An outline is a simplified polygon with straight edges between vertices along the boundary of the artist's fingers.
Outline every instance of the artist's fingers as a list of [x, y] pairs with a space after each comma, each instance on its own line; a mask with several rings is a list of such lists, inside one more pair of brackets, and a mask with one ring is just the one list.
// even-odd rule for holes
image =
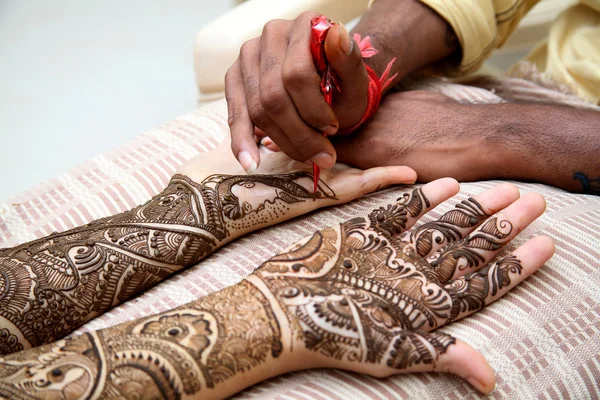
[[[256, 127], [254, 134], [258, 131], [269, 135], [282, 136], [285, 140], [285, 135], [282, 130], [270, 117], [264, 106], [260, 90], [261, 84], [260, 79], [260, 68], [261, 46], [262, 38], [257, 38], [247, 42], [241, 47], [239, 60], [242, 73], [248, 111], [251, 121]], [[288, 145], [292, 146], [290, 142]]]
[[338, 96], [334, 96], [333, 109], [340, 122], [342, 130], [350, 128], [359, 122], [366, 110], [368, 98], [368, 75], [358, 44], [351, 38], [344, 25], [340, 23], [331, 27], [326, 38], [325, 47], [328, 60], [337, 77], [340, 91]]
[[[312, 57], [310, 46], [311, 20], [320, 14], [313, 12], [304, 12], [295, 21], [291, 32], [290, 39], [281, 73], [285, 89], [292, 99], [302, 119], [309, 125], [319, 131], [328, 135], [332, 135], [337, 131], [339, 123], [331, 107], [325, 100], [320, 87], [321, 80]], [[332, 28], [330, 28], [328, 35], [330, 35]]]
[[551, 239], [545, 236], [539, 236], [531, 239], [517, 249], [513, 253], [478, 271], [470, 273], [446, 284], [444, 288], [452, 296], [456, 315], [451, 316], [453, 320], [461, 319], [477, 311], [483, 307], [497, 300], [540, 268], [551, 258], [555, 251], [555, 247]]
[[470, 233], [486, 219], [491, 215], [503, 209], [518, 199], [520, 195], [515, 185], [505, 183], [487, 190], [474, 197], [458, 203], [455, 208], [442, 215], [438, 220], [415, 226], [410, 232], [406, 232], [401, 240], [414, 249], [415, 253], [422, 257], [427, 257], [444, 246], [463, 238]]
[[543, 213], [545, 209], [545, 199], [537, 193], [529, 193], [513, 203], [505, 209], [491, 217], [467, 237], [459, 242], [442, 249], [428, 259], [429, 264], [435, 269], [440, 282], [444, 282], [451, 277], [455, 279], [484, 266], [493, 258], [504, 245], [510, 241]]
[[249, 115], [246, 100], [244, 83], [240, 67], [238, 60], [233, 65], [227, 72], [225, 78], [225, 93], [228, 109], [228, 122], [231, 133], [231, 150], [242, 166], [246, 171], [253, 172], [257, 167], [260, 162], [257, 144], [254, 140], [254, 126]]
[[281, 150], [277, 144], [272, 141], [269, 137], [265, 137], [261, 140], [260, 144], [264, 146], [270, 150], [274, 152], [280, 152]]
[[[330, 142], [319, 132], [308, 125], [299, 115], [294, 104], [285, 87], [282, 76], [282, 66], [286, 57], [287, 47], [282, 46], [281, 38], [268, 32], [277, 30], [277, 21], [271, 21], [272, 28], [265, 27], [265, 31], [261, 37], [260, 42], [261, 75], [259, 82], [259, 99], [255, 101], [248, 100], [250, 113], [253, 120], [278, 146], [285, 153], [293, 159], [298, 161], [317, 164], [319, 167], [327, 169], [333, 167], [335, 160], [335, 152]], [[262, 123], [256, 121], [253, 114], [262, 119]], [[307, 22], [307, 30], [310, 30], [310, 22]], [[242, 63], [242, 70], [245, 77], [244, 65]], [[267, 117], [271, 124], [266, 123]], [[252, 104], [257, 104], [255, 109]], [[277, 128], [271, 126], [276, 124]], [[295, 38], [290, 38], [291, 42]]]

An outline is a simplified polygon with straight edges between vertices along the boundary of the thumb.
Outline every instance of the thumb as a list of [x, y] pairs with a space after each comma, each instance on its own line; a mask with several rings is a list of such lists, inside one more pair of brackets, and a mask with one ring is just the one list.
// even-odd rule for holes
[[463, 341], [456, 339], [455, 344], [448, 347], [445, 353], [440, 356], [436, 364], [435, 371], [444, 372], [455, 374], [466, 380], [477, 389], [484, 394], [489, 394], [494, 390], [496, 381], [494, 371], [482, 355], [472, 347]]
[[350, 128], [358, 122], [367, 108], [368, 94], [368, 76], [358, 44], [352, 39], [343, 24], [337, 23], [330, 28], [325, 41], [325, 50], [328, 61], [338, 80], [340, 94], [333, 97], [333, 110], [340, 123], [340, 132], [345, 128]]

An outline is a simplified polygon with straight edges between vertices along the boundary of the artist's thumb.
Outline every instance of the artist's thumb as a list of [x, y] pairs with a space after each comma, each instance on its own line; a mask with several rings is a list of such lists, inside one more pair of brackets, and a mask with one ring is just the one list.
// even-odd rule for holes
[[343, 24], [337, 23], [330, 28], [325, 43], [325, 49], [328, 61], [337, 78], [340, 91], [339, 95], [334, 89], [333, 102], [333, 109], [340, 123], [340, 133], [353, 126], [360, 120], [366, 109], [368, 97], [368, 76], [358, 44], [352, 39]]

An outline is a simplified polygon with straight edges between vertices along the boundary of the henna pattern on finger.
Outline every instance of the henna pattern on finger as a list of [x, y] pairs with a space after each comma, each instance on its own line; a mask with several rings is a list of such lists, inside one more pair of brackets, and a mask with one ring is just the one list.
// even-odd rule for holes
[[281, 175], [211, 175], [199, 184], [182, 175], [175, 175], [166, 189], [147, 203], [118, 215], [98, 220], [81, 227], [0, 251], [0, 350], [0, 354], [7, 354], [14, 351], [51, 342], [63, 337], [96, 316], [146, 290], [185, 266], [194, 265], [232, 238], [234, 234], [265, 226], [281, 219], [293, 204], [318, 199], [335, 199], [335, 193], [321, 181], [316, 195], [304, 187], [312, 188], [312, 174], [303, 172]]
[[423, 257], [428, 256], [434, 249], [434, 242], [437, 246], [453, 242], [463, 238], [463, 230], [477, 226], [485, 219], [490, 216], [484, 210], [480, 203], [472, 197], [457, 204], [454, 209], [446, 213], [437, 220], [420, 225], [411, 231], [404, 240], [413, 246], [417, 254]]
[[453, 281], [448, 282], [444, 288], [453, 297], [453, 306], [448, 322], [465, 317], [465, 316], [481, 309], [495, 297], [496, 297], [500, 289], [510, 286], [512, 282], [511, 275], [520, 275], [523, 267], [520, 260], [513, 254], [502, 259], [491, 265], [489, 265], [476, 272], [473, 272]]
[[425, 269], [427, 276], [431, 279], [437, 282], [444, 282], [452, 278], [457, 271], [463, 271], [479, 267], [486, 261], [485, 252], [499, 250], [512, 231], [512, 224], [507, 220], [499, 220], [496, 216], [485, 222], [477, 231], [465, 238], [451, 243], [428, 258], [430, 268]]
[[406, 193], [401, 197], [397, 199], [397, 203], [374, 210], [368, 215], [373, 229], [391, 239], [404, 231], [407, 225], [409, 216], [415, 219], [431, 206], [430, 202], [424, 194], [421, 188], [413, 190], [410, 195]]

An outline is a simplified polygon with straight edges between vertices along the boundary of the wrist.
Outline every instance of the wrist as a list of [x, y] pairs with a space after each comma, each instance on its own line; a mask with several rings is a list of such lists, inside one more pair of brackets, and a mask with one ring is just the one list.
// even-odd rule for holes
[[[493, 178], [498, 179], [515, 179], [529, 181], [537, 180], [536, 174], [539, 169], [539, 163], [543, 156], [540, 152], [544, 149], [539, 148], [531, 138], [537, 136], [533, 131], [530, 119], [532, 115], [528, 113], [523, 113], [523, 110], [513, 109], [513, 104], [499, 104], [495, 105], [480, 105], [481, 112], [476, 113], [479, 117], [475, 125], [485, 127], [483, 134], [484, 139], [482, 145], [483, 151], [478, 152], [481, 159], [480, 165], [487, 179]], [[526, 120], [524, 115], [528, 116]]]
[[384, 71], [389, 61], [394, 57], [398, 58], [389, 76], [398, 73], [398, 80], [410, 73], [446, 58], [455, 52], [459, 47], [458, 43], [450, 26], [440, 15], [419, 0], [377, 0], [352, 31], [363, 36], [370, 36], [374, 47], [378, 49], [380, 54], [364, 61], [380, 75]]

